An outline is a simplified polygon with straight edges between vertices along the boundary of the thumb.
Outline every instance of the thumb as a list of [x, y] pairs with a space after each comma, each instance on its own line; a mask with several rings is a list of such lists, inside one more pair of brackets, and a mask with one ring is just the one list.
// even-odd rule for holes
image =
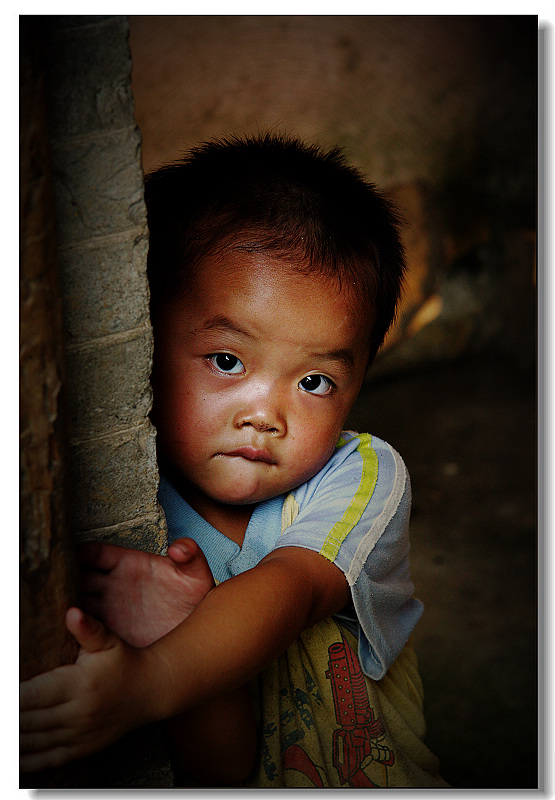
[[200, 548], [196, 541], [187, 537], [182, 537], [175, 540], [169, 545], [167, 553], [168, 557], [178, 566], [184, 566], [193, 560], [198, 555]]
[[85, 613], [80, 608], [72, 607], [66, 613], [66, 626], [68, 630], [74, 637], [82, 649], [87, 652], [94, 652], [110, 649], [117, 639], [116, 635], [110, 631], [98, 620]]

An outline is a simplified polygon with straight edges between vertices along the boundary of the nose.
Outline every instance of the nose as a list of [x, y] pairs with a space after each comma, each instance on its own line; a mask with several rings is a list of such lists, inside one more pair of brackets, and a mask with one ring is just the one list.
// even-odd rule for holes
[[240, 409], [235, 415], [233, 422], [234, 426], [238, 429], [245, 427], [251, 427], [258, 432], [263, 432], [268, 433], [274, 436], [284, 436], [287, 430], [285, 417], [275, 400], [270, 393], [265, 392], [251, 397]]

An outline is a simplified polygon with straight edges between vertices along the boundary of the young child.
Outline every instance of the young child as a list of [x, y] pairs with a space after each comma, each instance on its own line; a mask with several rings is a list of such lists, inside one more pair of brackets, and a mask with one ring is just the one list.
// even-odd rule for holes
[[87, 546], [86, 608], [112, 630], [73, 607], [65, 622], [82, 647], [76, 663], [26, 681], [21, 688], [21, 767], [25, 772], [56, 766], [99, 750], [142, 723], [166, 719], [176, 772], [188, 785], [275, 787], [443, 787], [436, 760], [423, 743], [422, 689], [409, 637], [423, 609], [413, 595], [408, 556], [409, 478], [399, 454], [375, 436], [342, 431], [366, 372], [393, 319], [402, 284], [404, 261], [394, 212], [380, 194], [334, 150], [328, 152], [279, 135], [266, 135], [209, 143], [146, 179], [146, 196], [150, 234], [149, 275], [155, 347], [152, 379], [161, 477], [159, 498], [167, 516], [170, 544], [167, 556], [155, 556], [106, 545]]

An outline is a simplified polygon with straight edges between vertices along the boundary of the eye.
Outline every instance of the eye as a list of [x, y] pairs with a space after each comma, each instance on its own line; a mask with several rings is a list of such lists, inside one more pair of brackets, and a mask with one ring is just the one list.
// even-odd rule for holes
[[239, 374], [244, 372], [245, 370], [243, 363], [236, 357], [227, 353], [217, 353], [208, 356], [208, 360], [212, 366], [222, 373], [231, 374]]
[[311, 394], [320, 395], [328, 394], [334, 387], [333, 381], [323, 375], [317, 374], [313, 375], [308, 375], [299, 382], [299, 387], [303, 390]]

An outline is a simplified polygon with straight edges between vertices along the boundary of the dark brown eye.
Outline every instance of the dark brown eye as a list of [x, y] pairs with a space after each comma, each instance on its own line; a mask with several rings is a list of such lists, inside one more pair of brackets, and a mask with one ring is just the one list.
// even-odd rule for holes
[[244, 372], [244, 366], [240, 360], [237, 357], [227, 353], [217, 353], [209, 356], [210, 363], [217, 369], [222, 372], [230, 374], [239, 374]]
[[332, 381], [324, 376], [322, 375], [317, 374], [313, 375], [308, 375], [299, 382], [299, 386], [305, 391], [312, 394], [321, 395], [327, 394], [333, 386]]

